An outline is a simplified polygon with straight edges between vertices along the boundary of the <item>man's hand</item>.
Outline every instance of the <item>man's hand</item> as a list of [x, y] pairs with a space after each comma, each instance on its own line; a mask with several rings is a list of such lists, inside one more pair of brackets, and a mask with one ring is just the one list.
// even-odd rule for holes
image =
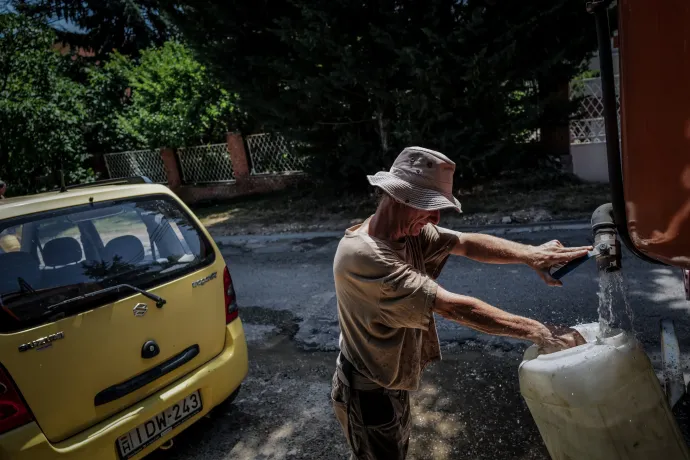
[[542, 353], [547, 354], [585, 344], [586, 340], [582, 336], [577, 330], [571, 328], [558, 326], [545, 325], [542, 331], [535, 341]]
[[564, 264], [576, 258], [584, 256], [594, 248], [590, 247], [580, 247], [566, 248], [556, 239], [538, 246], [532, 246], [527, 255], [526, 264], [535, 270], [546, 283], [551, 286], [562, 286], [561, 282], [551, 277], [549, 273], [549, 269], [556, 265]]

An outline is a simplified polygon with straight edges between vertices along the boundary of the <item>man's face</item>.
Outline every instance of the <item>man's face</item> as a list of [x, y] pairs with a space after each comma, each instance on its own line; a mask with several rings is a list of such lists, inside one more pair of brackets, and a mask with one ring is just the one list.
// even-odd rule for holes
[[418, 236], [422, 230], [424, 226], [430, 223], [436, 225], [440, 222], [440, 211], [430, 211], [420, 210], [408, 207], [406, 207], [409, 211], [406, 221], [408, 224], [406, 229], [404, 229], [406, 234], [410, 236]]

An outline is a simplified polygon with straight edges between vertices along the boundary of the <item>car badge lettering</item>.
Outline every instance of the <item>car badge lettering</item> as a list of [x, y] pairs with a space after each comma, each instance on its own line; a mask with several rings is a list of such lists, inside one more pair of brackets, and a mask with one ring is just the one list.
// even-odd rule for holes
[[142, 317], [146, 314], [148, 310], [148, 306], [146, 304], [142, 303], [137, 303], [133, 308], [133, 313], [135, 317]]
[[212, 273], [206, 277], [193, 282], [192, 285], [193, 288], [200, 286], [202, 286], [208, 282], [216, 278], [217, 276], [217, 272]]
[[18, 348], [19, 352], [24, 352], [33, 349], [40, 350], [52, 347], [52, 342], [59, 340], [64, 338], [64, 332], [60, 331], [60, 332], [55, 333], [21, 345]]

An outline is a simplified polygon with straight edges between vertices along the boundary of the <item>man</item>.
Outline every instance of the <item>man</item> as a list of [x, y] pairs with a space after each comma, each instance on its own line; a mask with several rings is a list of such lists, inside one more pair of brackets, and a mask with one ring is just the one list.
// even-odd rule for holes
[[6, 184], [4, 181], [0, 180], [0, 199], [4, 199], [5, 198], [4, 195], [6, 192]]
[[451, 193], [455, 164], [441, 153], [418, 147], [404, 149], [389, 171], [368, 176], [369, 182], [384, 194], [374, 215], [361, 224], [347, 230], [337, 249], [334, 261], [334, 273], [340, 329], [340, 350], [331, 396], [335, 413], [353, 453], [352, 458], [370, 460], [405, 459], [410, 433], [410, 408], [409, 391], [418, 389], [423, 368], [441, 357], [433, 313], [482, 332], [528, 340], [550, 351], [567, 348], [584, 343], [584, 339], [572, 329], [545, 326], [537, 321], [508, 313], [475, 298], [449, 292], [435, 282], [449, 255], [463, 256], [477, 261], [496, 264], [523, 263], [536, 270], [540, 277], [550, 285], [561, 285], [548, 275], [548, 268], [584, 255], [592, 248], [565, 248], [556, 240], [540, 246], [529, 246], [486, 235], [460, 233], [438, 227], [441, 209], [453, 208], [460, 212], [460, 204]]

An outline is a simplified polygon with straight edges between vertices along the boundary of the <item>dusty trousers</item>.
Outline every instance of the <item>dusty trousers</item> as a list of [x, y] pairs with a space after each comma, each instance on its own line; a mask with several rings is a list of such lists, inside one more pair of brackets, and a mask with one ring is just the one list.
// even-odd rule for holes
[[344, 383], [336, 372], [333, 377], [331, 400], [336, 417], [341, 426], [352, 452], [351, 460], [404, 460], [408, 450], [411, 425], [409, 392], [402, 390], [389, 390], [382, 388], [371, 390], [364, 390], [354, 389]]

